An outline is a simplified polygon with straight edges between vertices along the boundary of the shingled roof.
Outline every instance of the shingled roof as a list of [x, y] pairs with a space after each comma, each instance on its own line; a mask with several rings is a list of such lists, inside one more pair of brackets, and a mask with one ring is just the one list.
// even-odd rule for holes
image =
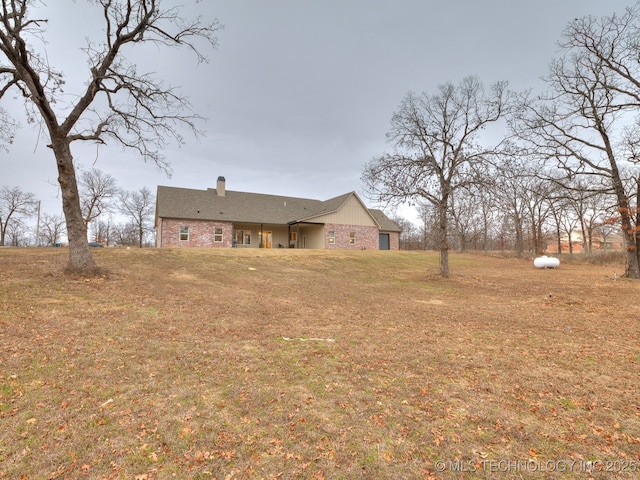
[[[198, 190], [163, 186], [159, 186], [157, 191], [156, 218], [197, 219], [215, 221], [231, 221], [236, 223], [289, 224], [300, 222], [313, 222], [314, 217], [337, 211], [356, 192], [350, 192], [324, 201], [294, 197], [251, 193], [225, 190], [224, 196], [219, 196], [216, 189]], [[379, 210], [369, 210], [373, 218], [384, 231], [399, 231], [398, 227]]]
[[386, 216], [381, 210], [375, 209], [369, 209], [369, 211], [372, 215], [378, 224], [381, 231], [390, 232], [400, 232], [402, 231], [397, 224]]

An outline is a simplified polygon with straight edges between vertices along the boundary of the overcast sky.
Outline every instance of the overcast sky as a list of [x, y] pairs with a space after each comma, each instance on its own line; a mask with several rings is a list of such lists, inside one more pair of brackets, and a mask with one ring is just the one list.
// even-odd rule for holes
[[[198, 65], [188, 52], [150, 50], [140, 59], [140, 70], [153, 71], [189, 95], [197, 113], [209, 119], [201, 126], [207, 134], [198, 141], [187, 136], [187, 146], [170, 148], [165, 152], [174, 172], [170, 178], [118, 146], [76, 148], [73, 155], [80, 170], [95, 167], [114, 176], [120, 187], [129, 190], [166, 185], [199, 189], [214, 187], [218, 175], [226, 177], [227, 189], [312, 198], [323, 200], [354, 190], [371, 206], [363, 192], [360, 179], [363, 165], [389, 148], [385, 139], [391, 116], [407, 92], [434, 92], [442, 82], [458, 83], [464, 76], [477, 75], [486, 85], [505, 79], [512, 89], [540, 88], [540, 77], [545, 74], [550, 60], [558, 53], [556, 43], [565, 25], [574, 18], [591, 14], [598, 16], [621, 12], [634, 0], [297, 0], [183, 0], [186, 14], [217, 18], [224, 27], [218, 35], [219, 48], [209, 54], [210, 63]], [[63, 69], [68, 79], [67, 98], [72, 99], [88, 77], [83, 47], [88, 36], [100, 41], [100, 10], [83, 1], [48, 0], [47, 58], [54, 67]], [[55, 162], [44, 133], [26, 122], [22, 108], [11, 106], [22, 126], [15, 144], [6, 152], [0, 151], [0, 185], [18, 186], [42, 199], [42, 212], [61, 215]]]

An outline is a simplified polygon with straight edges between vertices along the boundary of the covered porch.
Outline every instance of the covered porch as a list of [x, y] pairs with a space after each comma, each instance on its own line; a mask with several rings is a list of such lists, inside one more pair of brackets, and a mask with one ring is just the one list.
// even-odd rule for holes
[[320, 249], [324, 248], [324, 224], [316, 224], [310, 223], [297, 222], [287, 225], [239, 223], [233, 225], [233, 242], [232, 246], [236, 248], [301, 248]]

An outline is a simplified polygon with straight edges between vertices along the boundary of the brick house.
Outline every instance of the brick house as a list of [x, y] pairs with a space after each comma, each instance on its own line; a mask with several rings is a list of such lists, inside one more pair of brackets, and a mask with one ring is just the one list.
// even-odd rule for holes
[[219, 177], [215, 189], [200, 190], [161, 186], [157, 188], [155, 222], [157, 247], [269, 248], [355, 249], [398, 250], [400, 228], [380, 210], [368, 209], [354, 191], [325, 201], [291, 197], [232, 191], [227, 191], [224, 177]]
[[[566, 233], [560, 236], [560, 239], [555, 239], [547, 241], [546, 250], [547, 253], [583, 253], [586, 241], [580, 230], [573, 230], [570, 236]], [[620, 234], [614, 233], [609, 233], [605, 238], [601, 233], [593, 232], [591, 240], [591, 251], [620, 250], [624, 249], [624, 239]]]

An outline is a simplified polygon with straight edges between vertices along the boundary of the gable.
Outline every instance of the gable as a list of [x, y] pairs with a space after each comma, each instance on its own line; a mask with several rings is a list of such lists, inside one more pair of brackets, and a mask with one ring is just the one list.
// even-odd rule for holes
[[[349, 225], [354, 225], [378, 227], [378, 225], [369, 211], [360, 200], [354, 192], [338, 198], [341, 200], [338, 206], [334, 204], [333, 210], [313, 217], [313, 221], [319, 223], [326, 223]], [[332, 203], [333, 199], [324, 203]]]

